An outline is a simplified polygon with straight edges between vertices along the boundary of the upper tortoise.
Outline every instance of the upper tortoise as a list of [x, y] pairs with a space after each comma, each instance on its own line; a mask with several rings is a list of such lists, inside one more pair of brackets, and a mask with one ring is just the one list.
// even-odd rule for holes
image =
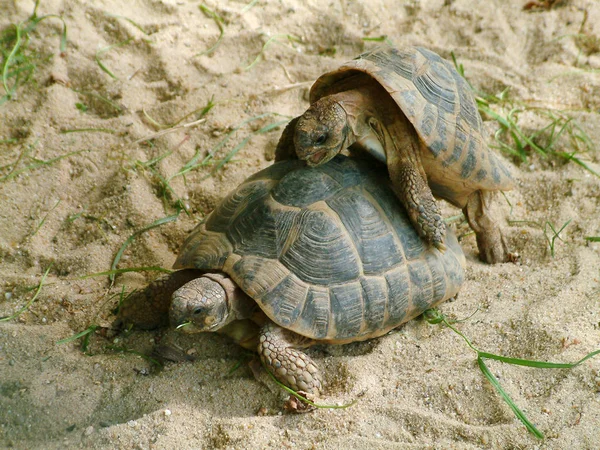
[[428, 245], [418, 236], [394, 194], [381, 180], [386, 172], [339, 155], [327, 164], [311, 169], [297, 159], [279, 162], [252, 176], [227, 196], [205, 221], [194, 229], [183, 245], [174, 266], [178, 271], [156, 281], [143, 291], [134, 293], [120, 310], [120, 321], [150, 328], [166, 323], [168, 314], [173, 325], [187, 324], [183, 329], [189, 332], [216, 331], [226, 334], [245, 347], [257, 351], [265, 364], [280, 381], [294, 389], [316, 394], [322, 390], [322, 380], [316, 364], [304, 353], [298, 350], [316, 343], [346, 343], [380, 336], [457, 293], [464, 280], [464, 255], [452, 231], [446, 234], [447, 250], [443, 253]]
[[491, 191], [513, 189], [513, 178], [504, 163], [487, 147], [482, 136], [482, 122], [469, 86], [449, 62], [427, 49], [416, 47], [398, 49], [384, 46], [366, 53], [317, 79], [310, 91], [310, 108], [286, 127], [276, 151], [276, 160], [294, 157], [291, 149], [311, 166], [319, 166], [350, 146], [362, 148], [387, 165], [395, 193], [408, 211], [410, 219], [420, 235], [443, 251], [445, 229], [434, 196], [442, 198], [461, 208], [475, 232], [481, 259], [490, 263], [505, 262], [509, 256], [504, 238], [490, 210]]

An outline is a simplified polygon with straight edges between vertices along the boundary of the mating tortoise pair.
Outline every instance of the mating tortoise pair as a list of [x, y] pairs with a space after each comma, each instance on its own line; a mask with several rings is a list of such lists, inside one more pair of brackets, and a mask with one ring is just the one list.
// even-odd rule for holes
[[[349, 79], [340, 79], [347, 69], [324, 76], [313, 88], [313, 100], [337, 83], [357, 91], [348, 94], [356, 103], [331, 93], [332, 102], [317, 103], [287, 128], [278, 147], [279, 158], [292, 156], [294, 149], [315, 168], [308, 168], [298, 160], [281, 161], [254, 175], [232, 192], [186, 240], [173, 267], [181, 270], [156, 281], [141, 292], [134, 294], [121, 308], [120, 319], [149, 329], [170, 322], [189, 332], [214, 331], [228, 335], [245, 348], [257, 350], [263, 362], [280, 381], [294, 389], [318, 395], [323, 381], [315, 363], [301, 349], [316, 343], [346, 343], [380, 336], [457, 293], [464, 279], [464, 255], [454, 235], [446, 229], [423, 183], [428, 180], [434, 193], [466, 208], [470, 222], [485, 216], [485, 189], [508, 186], [508, 176], [501, 164], [482, 144], [480, 119], [464, 82], [453, 69], [436, 55], [423, 49], [410, 49], [402, 54], [393, 49], [380, 49], [364, 55], [349, 66], [367, 65], [373, 78], [376, 67], [381, 80], [403, 76], [412, 81], [412, 92], [406, 86], [400, 97], [411, 99], [408, 119], [431, 115], [414, 126], [428, 131], [419, 138], [413, 129], [375, 86], [356, 69]], [[355, 141], [386, 162], [392, 178], [394, 194], [383, 180], [388, 177], [370, 163], [348, 159], [334, 154]], [[342, 117], [354, 117], [341, 127], [342, 144], [333, 146], [337, 131], [326, 123], [330, 113], [345, 107]], [[407, 189], [393, 175], [401, 173], [411, 184]], [[416, 222], [418, 229], [434, 246], [424, 243], [413, 226]], [[429, 102], [416, 101], [421, 86]], [[311, 146], [306, 142], [315, 142], [318, 150], [300, 153]], [[436, 161], [445, 175], [433, 173]], [[398, 200], [408, 204], [408, 217]], [[332, 106], [319, 112], [318, 103]], [[451, 142], [454, 148], [443, 148], [444, 142]], [[492, 181], [483, 186], [489, 172]], [[499, 255], [495, 244], [491, 255]], [[400, 161], [401, 170], [392, 167]], [[318, 131], [323, 123], [327, 131]]]

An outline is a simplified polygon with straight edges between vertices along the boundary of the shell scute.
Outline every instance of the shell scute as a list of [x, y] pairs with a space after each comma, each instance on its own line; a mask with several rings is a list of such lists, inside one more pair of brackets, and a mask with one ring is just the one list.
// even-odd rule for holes
[[360, 271], [354, 245], [345, 232], [339, 227], [339, 223], [331, 213], [321, 210], [304, 209], [299, 213], [294, 225], [294, 232], [290, 235], [293, 239], [281, 256], [279, 261], [302, 280], [310, 284], [324, 286], [333, 283], [342, 283], [358, 278]]

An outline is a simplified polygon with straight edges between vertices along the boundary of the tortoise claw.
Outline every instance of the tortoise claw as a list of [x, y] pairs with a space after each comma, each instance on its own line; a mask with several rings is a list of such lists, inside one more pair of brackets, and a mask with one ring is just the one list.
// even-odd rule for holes
[[[299, 414], [306, 413], [314, 411], [316, 407], [304, 401], [292, 394], [284, 404], [284, 408], [287, 412]], [[305, 398], [314, 403], [314, 397], [309, 393], [302, 391], [296, 392], [301, 396]]]

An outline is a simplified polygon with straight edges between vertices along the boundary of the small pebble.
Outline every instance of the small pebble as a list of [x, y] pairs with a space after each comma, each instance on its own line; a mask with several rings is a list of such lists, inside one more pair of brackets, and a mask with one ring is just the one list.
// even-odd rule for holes
[[4, 296], [6, 300], [10, 300], [12, 297], [12, 292], [5, 292]]
[[86, 436], [90, 436], [94, 431], [94, 427], [92, 426], [88, 426], [90, 427], [87, 427], [84, 433]]
[[164, 410], [164, 415], [168, 417], [171, 416], [172, 413], [171, 410], [167, 409]]

